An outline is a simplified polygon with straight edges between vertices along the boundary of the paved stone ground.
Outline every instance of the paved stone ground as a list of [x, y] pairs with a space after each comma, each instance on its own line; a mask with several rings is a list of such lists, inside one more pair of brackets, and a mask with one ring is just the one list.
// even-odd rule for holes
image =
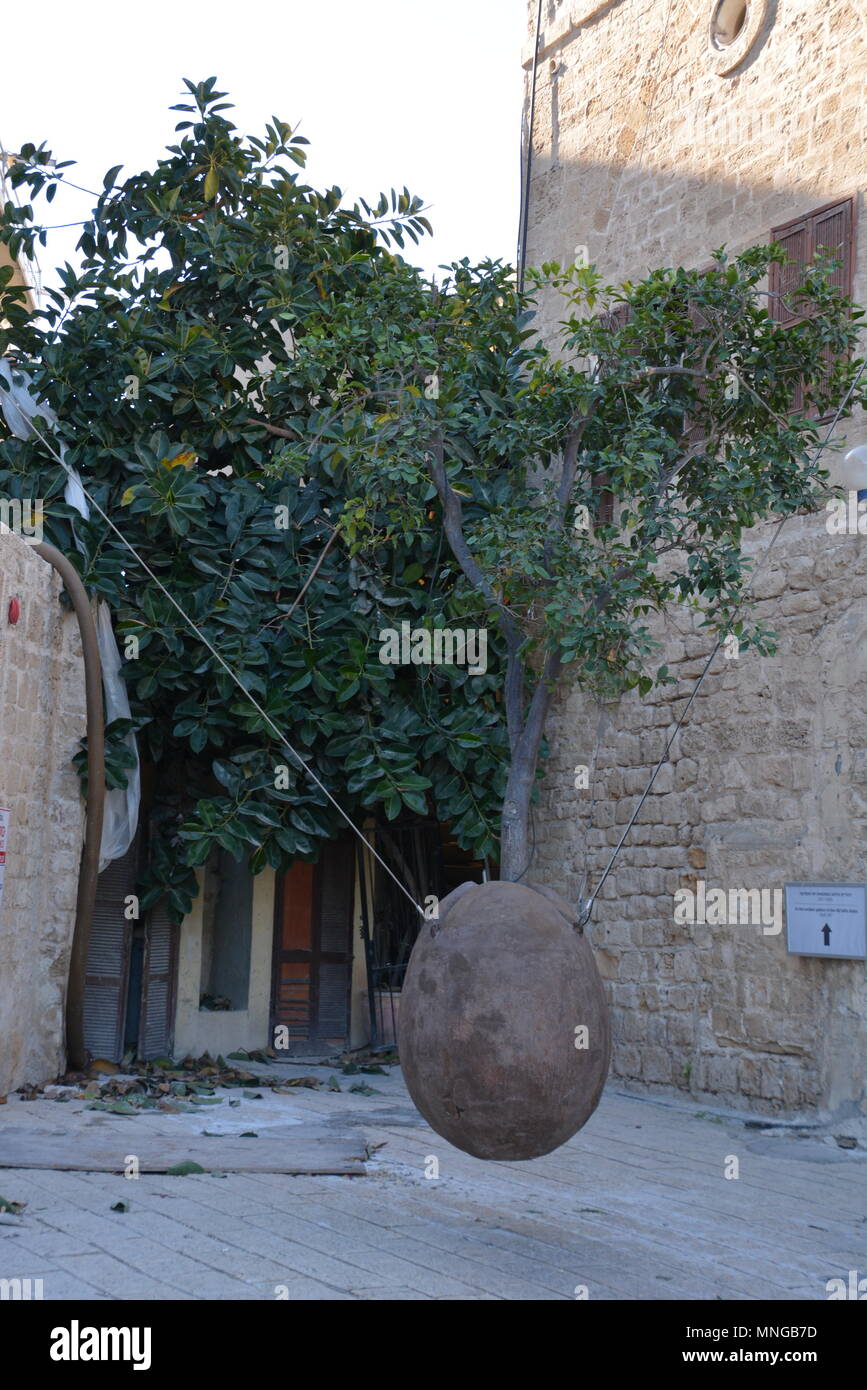
[[[0, 1169], [0, 1194], [28, 1204], [21, 1217], [0, 1216], [0, 1277], [42, 1278], [45, 1299], [460, 1300], [573, 1300], [583, 1285], [589, 1299], [825, 1300], [827, 1280], [865, 1269], [867, 1225], [867, 1152], [841, 1150], [832, 1139], [763, 1130], [695, 1108], [608, 1092], [586, 1129], [553, 1155], [524, 1164], [478, 1162], [443, 1143], [415, 1113], [396, 1068], [389, 1076], [341, 1077], [342, 1093], [311, 1091], [244, 1102], [231, 1113], [257, 1132], [293, 1117], [362, 1128], [374, 1152], [364, 1177], [290, 1177], [275, 1174], [177, 1177], [146, 1175], [134, 1181], [108, 1174]], [[67, 1130], [94, 1122], [80, 1103], [26, 1102], [11, 1096], [0, 1123], [24, 1123]], [[133, 1152], [135, 1127], [149, 1123], [111, 1116]], [[348, 1093], [350, 1082], [364, 1080], [380, 1092], [372, 1097]], [[281, 1068], [287, 1074], [331, 1074], [307, 1065]], [[738, 1179], [723, 1176], [733, 1157], [739, 1161]], [[110, 1210], [121, 1198], [131, 1205], [126, 1214]]]

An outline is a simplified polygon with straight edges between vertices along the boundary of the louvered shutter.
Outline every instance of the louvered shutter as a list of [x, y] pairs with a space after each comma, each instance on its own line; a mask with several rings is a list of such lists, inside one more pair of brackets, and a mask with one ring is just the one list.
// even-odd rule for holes
[[349, 835], [325, 845], [317, 870], [318, 926], [318, 970], [316, 974], [316, 1035], [319, 1040], [343, 1045], [349, 1035], [349, 1020], [355, 868], [354, 845]]
[[[844, 295], [851, 296], [853, 289], [853, 272], [852, 259], [854, 246], [853, 229], [853, 204], [851, 199], [816, 215], [813, 220], [813, 234], [814, 254], [822, 252], [839, 259], [841, 263], [832, 273], [831, 281]], [[834, 363], [834, 353], [832, 348], [825, 348], [823, 354], [827, 362], [829, 375]], [[818, 416], [818, 409], [810, 412]]]
[[[707, 436], [707, 426], [703, 423], [694, 421], [689, 415], [685, 413], [683, 424], [685, 445], [689, 449], [693, 448]], [[689, 318], [696, 331], [704, 330], [710, 330], [711, 326], [701, 308], [693, 302], [689, 302], [688, 311]], [[706, 382], [700, 382], [698, 389], [698, 400], [704, 400], [708, 394]], [[699, 274], [705, 274], [717, 267], [712, 265], [704, 268]]]
[[134, 923], [125, 917], [126, 898], [135, 893], [138, 847], [138, 836], [126, 855], [110, 864], [99, 876], [92, 920], [85, 982], [84, 1015], [85, 1045], [92, 1057], [117, 1062], [122, 1059], [129, 969], [130, 945]]
[[173, 1021], [174, 983], [177, 933], [163, 904], [158, 905], [147, 914], [145, 925], [145, 945], [143, 971], [142, 1010], [138, 1044], [138, 1055], [145, 1060], [170, 1055]]
[[[595, 519], [598, 524], [607, 525], [613, 521], [614, 513], [614, 495], [608, 486], [610, 479], [607, 474], [600, 474], [594, 481], [594, 486], [598, 493], [598, 500], [595, 507]], [[625, 303], [618, 305], [613, 309], [599, 315], [599, 322], [608, 333], [614, 333], [632, 321], [633, 314], [631, 305]], [[637, 349], [633, 348], [628, 350], [630, 355], [635, 355]]]
[[[852, 295], [854, 235], [854, 201], [849, 199], [816, 211], [807, 217], [772, 230], [772, 239], [784, 247], [793, 264], [771, 267], [770, 284], [771, 294], [771, 316], [784, 327], [810, 318], [810, 305], [806, 303], [792, 307], [786, 300], [803, 282], [806, 267], [820, 250], [839, 259], [841, 263], [832, 274], [831, 280], [847, 297]], [[790, 403], [790, 413], [800, 413], [804, 408], [804, 395], [802, 385], [799, 381], [793, 388]], [[830, 370], [833, 363], [833, 352], [825, 350]]]
[[600, 314], [599, 319], [601, 325], [609, 332], [614, 332], [631, 322], [633, 315], [631, 305], [622, 302], [609, 311]]
[[811, 218], [806, 218], [798, 222], [772, 232], [773, 240], [781, 245], [792, 263], [780, 265], [775, 263], [771, 267], [770, 279], [771, 303], [771, 316], [782, 325], [801, 321], [805, 316], [805, 305], [792, 305], [791, 296], [803, 282], [806, 267], [811, 259]]
[[811, 220], [813, 228], [813, 255], [821, 251], [840, 260], [841, 264], [832, 273], [832, 283], [846, 295], [850, 295], [852, 291], [853, 207], [852, 200], [846, 201], [816, 214]]

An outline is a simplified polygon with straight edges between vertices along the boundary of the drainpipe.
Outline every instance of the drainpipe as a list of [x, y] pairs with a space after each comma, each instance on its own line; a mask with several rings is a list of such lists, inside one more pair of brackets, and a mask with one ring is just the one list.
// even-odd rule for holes
[[530, 184], [531, 180], [536, 93], [540, 35], [542, 15], [542, 0], [538, 0], [536, 21], [527, 135], [526, 163], [523, 171], [521, 207], [519, 225], [518, 252], [518, 290], [521, 295], [524, 289], [530, 203]]
[[70, 960], [65, 1014], [67, 1067], [72, 1070], [84, 1070], [87, 1060], [84, 1038], [84, 998], [87, 961], [98, 874], [105, 798], [104, 721], [101, 665], [96, 630], [88, 597], [79, 575], [67, 558], [51, 544], [41, 543], [32, 548], [59, 573], [70, 597], [78, 621], [84, 655], [88, 757], [88, 789], [84, 843], [78, 883], [75, 923]]

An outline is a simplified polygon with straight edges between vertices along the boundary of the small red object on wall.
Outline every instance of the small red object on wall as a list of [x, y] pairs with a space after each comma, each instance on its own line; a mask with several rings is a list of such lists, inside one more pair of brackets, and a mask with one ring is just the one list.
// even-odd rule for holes
[[9, 603], [8, 614], [8, 620], [9, 624], [14, 626], [18, 623], [20, 616], [20, 601], [16, 598], [12, 598]]

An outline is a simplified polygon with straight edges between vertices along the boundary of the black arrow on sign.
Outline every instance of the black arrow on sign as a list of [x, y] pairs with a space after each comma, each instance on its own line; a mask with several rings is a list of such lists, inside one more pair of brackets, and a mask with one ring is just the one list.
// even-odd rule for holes
[[824, 943], [826, 947], [830, 945], [831, 928], [827, 923], [820, 929], [823, 935]]

